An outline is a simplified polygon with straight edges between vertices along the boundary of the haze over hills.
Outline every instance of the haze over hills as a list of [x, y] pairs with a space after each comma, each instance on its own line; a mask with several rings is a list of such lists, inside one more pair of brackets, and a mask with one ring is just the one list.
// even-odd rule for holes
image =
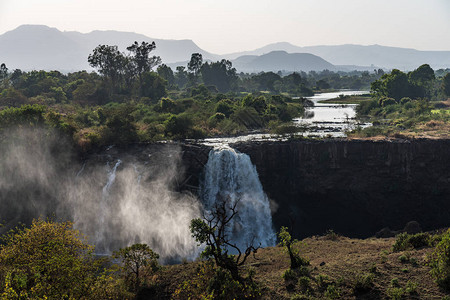
[[85, 34], [77, 32], [62, 32], [56, 29], [41, 25], [22, 25], [16, 29], [8, 32], [0, 36], [0, 61], [4, 62], [11, 68], [17, 68], [25, 70], [35, 69], [71, 71], [90, 69], [86, 58], [98, 44], [117, 45], [121, 51], [125, 51], [127, 46], [131, 45], [135, 41], [155, 41], [157, 48], [152, 54], [161, 56], [163, 62], [169, 62], [184, 61], [190, 59], [191, 54], [197, 52], [202, 54], [205, 58], [215, 60], [219, 57], [201, 49], [192, 40], [172, 40], [154, 39], [140, 34], [129, 32], [107, 31], [95, 31]]
[[284, 42], [268, 45], [251, 51], [247, 51], [229, 54], [224, 56], [228, 59], [234, 59], [243, 55], [261, 55], [275, 51], [285, 51], [289, 53], [310, 53], [318, 56], [337, 66], [374, 66], [389, 69], [396, 68], [404, 70], [412, 70], [423, 64], [428, 63], [433, 69], [446, 68], [450, 68], [450, 51], [421, 51], [413, 49], [373, 45], [367, 46], [346, 44], [348, 45], [322, 46], [314, 46], [300, 47]]
[[336, 70], [336, 67], [322, 58], [312, 54], [306, 53], [288, 53], [285, 51], [274, 51], [260, 56], [254, 55], [247, 55], [241, 56], [232, 61], [235, 68], [240, 71], [249, 73], [263, 71], [267, 72], [269, 71], [276, 72], [281, 70], [292, 71], [300, 70], [305, 72], [314, 71], [319, 71], [327, 69], [331, 71]]
[[153, 54], [161, 56], [163, 62], [173, 67], [179, 65], [185, 66], [192, 53], [201, 53], [204, 59], [214, 61], [222, 59], [230, 59], [239, 72], [277, 71], [282, 70], [288, 71], [333, 70], [372, 70], [376, 68], [398, 68], [404, 70], [412, 70], [425, 63], [429, 64], [435, 69], [450, 67], [450, 51], [420, 51], [411, 49], [388, 47], [376, 45], [370, 46], [352, 45], [299, 47], [288, 43], [275, 43], [255, 50], [223, 55], [212, 54], [200, 48], [191, 40], [174, 40], [154, 39], [141, 34], [130, 32], [108, 31], [95, 31], [85, 34], [71, 31], [65, 32], [42, 25], [23, 25], [0, 36], [0, 63], [5, 63], [11, 69], [29, 70], [33, 69], [56, 70], [68, 72], [86, 69], [90, 69], [86, 58], [98, 44], [117, 45], [122, 52], [135, 41], [155, 41], [157, 47]]

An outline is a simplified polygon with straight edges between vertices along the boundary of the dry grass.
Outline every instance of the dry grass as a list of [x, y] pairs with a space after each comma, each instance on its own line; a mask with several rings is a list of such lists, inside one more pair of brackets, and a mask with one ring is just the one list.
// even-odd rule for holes
[[[328, 282], [335, 285], [340, 294], [339, 299], [389, 299], [389, 293], [393, 287], [392, 282], [398, 282], [398, 287], [405, 292], [403, 299], [442, 299], [446, 294], [439, 289], [430, 274], [430, 269], [427, 263], [427, 257], [432, 252], [433, 248], [426, 248], [393, 253], [391, 250], [396, 238], [382, 239], [371, 238], [362, 240], [339, 237], [334, 240], [323, 236], [307, 238], [298, 245], [301, 255], [310, 260], [310, 284], [309, 295], [310, 299], [326, 299], [324, 286], [319, 286], [318, 275], [327, 276]], [[272, 247], [258, 250], [256, 258], [250, 257], [242, 271], [252, 267], [256, 272], [254, 279], [262, 286], [262, 299], [289, 299], [297, 294], [306, 293], [297, 282], [286, 282], [282, 277], [283, 273], [289, 268], [289, 258], [283, 247]], [[196, 276], [197, 261], [183, 264], [164, 267], [157, 280], [159, 287], [158, 298], [170, 298], [170, 294], [184, 281]], [[357, 277], [365, 274], [372, 274], [373, 282], [369, 290], [363, 293], [355, 293], [354, 287]], [[407, 294], [406, 287], [408, 281], [417, 284], [417, 294]]]

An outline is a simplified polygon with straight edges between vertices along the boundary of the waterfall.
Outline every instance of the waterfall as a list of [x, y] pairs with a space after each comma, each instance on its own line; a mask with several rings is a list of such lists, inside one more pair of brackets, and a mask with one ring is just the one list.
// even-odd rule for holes
[[[99, 204], [98, 217], [98, 223], [96, 227], [97, 232], [95, 234], [95, 239], [98, 252], [99, 251], [107, 253], [110, 252], [106, 245], [108, 229], [109, 225], [107, 224], [109, 220], [108, 219], [111, 215], [110, 211], [111, 207], [108, 203], [109, 196], [110, 190], [116, 179], [117, 168], [121, 165], [122, 161], [118, 159], [113, 168], [108, 171], [107, 177], [107, 181], [105, 185], [102, 190], [102, 196]], [[107, 163], [107, 168], [109, 169], [109, 163]]]
[[240, 153], [229, 147], [222, 146], [210, 151], [208, 161], [205, 167], [205, 177], [200, 189], [200, 193], [206, 213], [214, 209], [216, 202], [222, 199], [229, 201], [228, 206], [232, 206], [236, 204], [236, 208], [238, 213], [233, 219], [230, 228], [230, 235], [231, 241], [237, 245], [240, 249], [244, 249], [253, 241], [255, 246], [261, 245], [261, 247], [274, 246], [276, 241], [276, 236], [272, 224], [271, 212], [268, 198], [264, 192], [255, 167], [252, 163], [248, 155]]

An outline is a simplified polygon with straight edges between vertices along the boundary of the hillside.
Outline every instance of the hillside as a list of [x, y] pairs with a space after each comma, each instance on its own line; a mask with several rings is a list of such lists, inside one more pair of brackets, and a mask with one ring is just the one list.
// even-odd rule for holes
[[365, 46], [361, 45], [356, 45], [314, 46], [300, 47], [284, 42], [282, 43], [275, 43], [250, 51], [241, 52], [225, 55], [226, 58], [233, 59], [245, 55], [260, 55], [275, 51], [285, 51], [289, 53], [310, 53], [319, 56], [337, 66], [343, 65], [343, 69], [346, 65], [357, 66], [371, 66], [383, 68], [396, 68], [408, 70], [412, 70], [427, 62], [433, 68], [437, 69], [450, 67], [450, 51], [421, 51], [412, 49], [374, 45]]
[[96, 46], [100, 44], [117, 45], [121, 51], [125, 51], [127, 46], [131, 45], [135, 41], [155, 41], [157, 47], [153, 54], [161, 56], [162, 61], [166, 63], [189, 60], [192, 53], [197, 52], [201, 53], [205, 58], [216, 59], [216, 56], [201, 49], [191, 40], [172, 40], [154, 39], [140, 34], [129, 32], [107, 31], [95, 31], [85, 34], [77, 32], [63, 32], [56, 29], [41, 25], [23, 25], [0, 36], [0, 61], [5, 63], [10, 68], [27, 70], [38, 69], [48, 70], [75, 71], [86, 69], [90, 69], [87, 60], [88, 56]]
[[83, 33], [71, 31], [62, 31], [42, 25], [23, 25], [0, 36], [0, 61], [5, 63], [9, 68], [27, 70], [38, 69], [68, 71], [76, 71], [90, 68], [87, 62], [87, 57], [98, 44], [118, 45], [121, 51], [125, 51], [126, 47], [136, 41], [155, 41], [157, 47], [154, 53], [162, 58], [163, 62], [173, 67], [186, 64], [192, 53], [202, 53], [204, 60], [216, 61], [222, 59], [231, 59], [238, 71], [249, 72], [288, 70], [319, 71], [324, 69], [345, 71], [360, 70], [367, 70], [371, 71], [375, 68], [398, 68], [404, 70], [412, 70], [425, 63], [436, 69], [450, 67], [450, 51], [420, 51], [412, 49], [389, 47], [377, 45], [364, 46], [360, 45], [316, 46], [300, 47], [284, 42], [271, 44], [255, 50], [222, 55], [212, 54], [198, 47], [192, 40], [173, 40], [157, 39], [133, 32], [105, 31], [95, 31], [88, 33]]
[[289, 71], [321, 71], [326, 69], [331, 70], [336, 70], [335, 66], [318, 56], [307, 53], [296, 53], [290, 54], [285, 51], [275, 51], [259, 56], [254, 55], [252, 56], [248, 55], [239, 57], [233, 61], [233, 66], [240, 71], [247, 72], [256, 72], [263, 71], [267, 72], [269, 71], [276, 72], [280, 70]]

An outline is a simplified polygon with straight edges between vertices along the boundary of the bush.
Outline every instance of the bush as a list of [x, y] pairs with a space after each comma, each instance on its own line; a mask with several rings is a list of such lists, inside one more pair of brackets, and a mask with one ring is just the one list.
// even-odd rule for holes
[[372, 288], [373, 284], [374, 275], [369, 273], [365, 274], [359, 274], [356, 276], [354, 284], [353, 289], [355, 293], [363, 293], [367, 292]]
[[387, 293], [389, 297], [389, 299], [398, 300], [402, 299], [403, 296], [405, 292], [402, 288], [396, 287], [392, 288], [389, 288], [387, 291]]
[[259, 297], [261, 293], [259, 286], [254, 282], [251, 272], [248, 276], [242, 283], [233, 279], [229, 271], [219, 267], [216, 267], [212, 261], [208, 261], [201, 264], [197, 269], [195, 277], [182, 283], [176, 290], [173, 295], [174, 299], [253, 299]]
[[401, 234], [397, 235], [396, 240], [393, 246], [393, 252], [397, 252], [406, 250], [414, 248], [415, 249], [423, 247], [429, 246], [431, 241], [430, 235], [426, 233], [420, 233], [412, 235], [411, 234], [403, 233], [399, 233]]
[[324, 294], [325, 297], [329, 299], [339, 299], [341, 295], [340, 294], [339, 289], [333, 284], [330, 285], [329, 284]]
[[309, 290], [310, 288], [310, 278], [306, 276], [301, 276], [298, 280], [299, 285], [302, 290], [305, 291]]
[[73, 224], [69, 222], [58, 223], [39, 219], [33, 221], [30, 228], [18, 229], [12, 232], [4, 238], [4, 243], [0, 251], [0, 294], [8, 299], [36, 299], [80, 299], [90, 294], [90, 288], [96, 281], [96, 276], [100, 269], [101, 260], [95, 260], [93, 256], [93, 247], [85, 243], [83, 236], [77, 231], [73, 229]]
[[431, 255], [430, 259], [431, 273], [436, 280], [436, 281], [441, 287], [445, 289], [450, 290], [450, 235], [450, 228], [446, 233], [442, 235], [442, 239], [437, 245], [434, 251]]
[[283, 226], [280, 231], [278, 235], [280, 241], [280, 245], [285, 246], [287, 251], [289, 255], [291, 264], [290, 265], [291, 269], [295, 269], [309, 265], [309, 261], [306, 259], [301, 257], [298, 249], [294, 247], [296, 240], [293, 240], [289, 232], [288, 233], [288, 228]]

